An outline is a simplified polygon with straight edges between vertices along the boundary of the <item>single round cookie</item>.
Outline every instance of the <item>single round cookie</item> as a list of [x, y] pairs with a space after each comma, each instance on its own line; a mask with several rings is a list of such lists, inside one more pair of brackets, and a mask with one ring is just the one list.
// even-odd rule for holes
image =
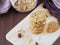
[[37, 0], [13, 0], [15, 1], [11, 0], [13, 6], [17, 11], [22, 12], [27, 12], [32, 10], [36, 7], [37, 3]]
[[44, 30], [45, 23], [48, 16], [49, 18], [50, 14], [51, 13], [47, 12], [49, 11], [42, 8], [41, 10], [36, 11], [30, 15], [30, 29], [33, 34], [39, 34], [43, 32]]
[[50, 33], [55, 32], [58, 28], [59, 26], [57, 22], [50, 22], [48, 25], [48, 27], [47, 32]]
[[47, 18], [47, 22], [48, 26], [47, 28], [47, 32], [50, 33], [57, 31], [58, 27], [59, 29], [59, 24], [57, 19], [56, 18], [51, 16], [52, 17]]

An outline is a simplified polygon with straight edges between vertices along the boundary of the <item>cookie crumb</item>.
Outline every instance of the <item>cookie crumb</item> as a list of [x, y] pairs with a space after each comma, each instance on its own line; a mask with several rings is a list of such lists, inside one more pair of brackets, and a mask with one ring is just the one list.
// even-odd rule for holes
[[21, 33], [18, 33], [18, 38], [21, 38], [22, 37]]
[[36, 42], [36, 45], [38, 45], [38, 42]]
[[21, 38], [22, 37], [23, 39], [25, 31], [21, 30], [18, 30], [18, 38]]

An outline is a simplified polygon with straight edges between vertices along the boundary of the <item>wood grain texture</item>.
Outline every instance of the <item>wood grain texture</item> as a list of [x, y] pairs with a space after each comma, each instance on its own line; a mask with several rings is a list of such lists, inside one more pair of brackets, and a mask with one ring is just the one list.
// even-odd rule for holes
[[8, 12], [8, 13], [1, 15], [0, 16], [0, 45], [13, 45], [7, 41], [5, 37], [6, 33], [9, 31], [19, 22], [30, 13], [25, 13], [23, 14], [16, 11], [11, 7], [11, 8]]

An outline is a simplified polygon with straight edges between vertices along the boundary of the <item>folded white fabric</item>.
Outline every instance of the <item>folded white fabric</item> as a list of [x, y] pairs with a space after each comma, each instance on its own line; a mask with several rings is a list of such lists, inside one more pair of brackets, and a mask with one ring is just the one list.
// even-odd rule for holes
[[56, 6], [56, 7], [60, 9], [60, 0], [52, 0], [53, 2]]
[[9, 9], [11, 5], [10, 4], [9, 0], [3, 0], [1, 3], [1, 0], [0, 1], [0, 15], [7, 12]]

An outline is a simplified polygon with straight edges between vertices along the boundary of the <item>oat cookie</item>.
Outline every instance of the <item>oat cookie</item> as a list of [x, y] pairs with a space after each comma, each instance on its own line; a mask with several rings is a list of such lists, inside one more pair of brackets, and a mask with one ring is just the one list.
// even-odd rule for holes
[[26, 12], [30, 11], [35, 8], [37, 4], [37, 0], [17, 0], [14, 5], [15, 9], [19, 11], [20, 12]]

